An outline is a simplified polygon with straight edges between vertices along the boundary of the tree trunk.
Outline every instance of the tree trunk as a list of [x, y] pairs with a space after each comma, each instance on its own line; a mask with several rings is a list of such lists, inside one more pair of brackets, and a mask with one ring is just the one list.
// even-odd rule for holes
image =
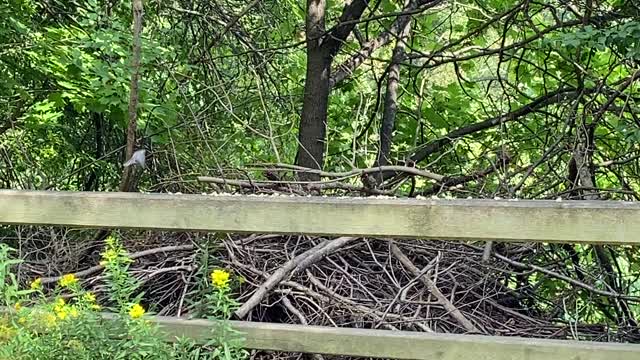
[[[577, 136], [577, 143], [573, 155], [577, 169], [577, 178], [582, 189], [582, 199], [589, 200], [602, 200], [597, 188], [597, 184], [595, 180], [595, 176], [592, 170], [592, 160], [595, 147], [594, 137], [596, 124], [587, 125], [583, 123], [576, 128]], [[607, 250], [604, 245], [593, 245], [595, 254], [604, 276], [605, 283], [615, 292], [620, 293], [621, 291], [619, 274], [615, 271], [612, 258], [607, 255]], [[618, 325], [622, 326], [626, 325], [637, 326], [637, 323], [629, 306], [626, 300], [622, 299], [614, 299], [614, 303], [618, 306], [613, 307]]]
[[[329, 34], [325, 30], [325, 22], [326, 0], [307, 0], [307, 17], [306, 21], [307, 55], [305, 87], [301, 120], [298, 138], [299, 142], [296, 158], [296, 164], [303, 167], [315, 169], [322, 169], [327, 129], [327, 117], [328, 99], [330, 92], [330, 75], [333, 59], [355, 26], [354, 20], [360, 18], [367, 6], [369, 0], [353, 0], [346, 5], [336, 27]], [[299, 180], [308, 181], [316, 181], [320, 178], [319, 174], [306, 173], [302, 172]]]
[[[132, 70], [130, 86], [130, 95], [128, 111], [129, 119], [126, 144], [126, 155], [125, 159], [129, 159], [133, 154], [136, 141], [137, 115], [139, 78], [141, 54], [141, 40], [143, 9], [143, 4], [142, 0], [132, 0], [133, 16], [133, 51]], [[132, 182], [132, 167], [125, 167], [119, 188], [123, 192], [130, 191]]]
[[[380, 132], [380, 145], [374, 165], [374, 167], [390, 165], [390, 156], [391, 146], [393, 142], [393, 132], [395, 128], [395, 122], [397, 111], [397, 107], [398, 87], [400, 75], [400, 63], [404, 57], [404, 50], [406, 45], [406, 41], [409, 35], [411, 26], [410, 16], [406, 16], [408, 19], [404, 22], [395, 47], [393, 51], [392, 60], [388, 73], [383, 115]], [[376, 182], [381, 183], [384, 175], [380, 172]], [[410, 6], [408, 0], [404, 7]]]
[[[329, 78], [331, 62], [331, 57], [327, 50], [322, 46], [323, 36], [325, 32], [325, 16], [326, 0], [307, 0], [307, 19], [306, 23], [307, 47], [307, 59], [305, 85], [302, 114], [298, 139], [299, 145], [296, 160], [297, 165], [309, 168], [318, 169], [322, 168], [324, 149], [324, 141], [326, 134], [326, 125], [329, 90]], [[302, 173], [299, 178], [304, 181], [319, 181], [319, 174]]]

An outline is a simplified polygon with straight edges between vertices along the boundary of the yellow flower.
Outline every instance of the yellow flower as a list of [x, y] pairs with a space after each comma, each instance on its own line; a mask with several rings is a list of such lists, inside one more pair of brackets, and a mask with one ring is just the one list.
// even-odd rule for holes
[[87, 293], [85, 293], [82, 298], [85, 302], [91, 303], [95, 303], [96, 301], [96, 297], [93, 293], [89, 292]]
[[21, 324], [25, 324], [27, 320], [26, 319], [25, 317], [21, 317], [18, 319], [18, 323]]
[[58, 309], [63, 308], [65, 304], [65, 300], [62, 298], [57, 298], [55, 302], [55, 308]]
[[38, 278], [31, 282], [30, 287], [33, 290], [37, 290], [41, 288], [42, 286], [42, 279], [40, 278]]
[[0, 343], [8, 341], [15, 336], [15, 331], [16, 330], [11, 327], [0, 325]]
[[56, 312], [57, 315], [60, 320], [65, 320], [68, 315], [66, 309], [62, 309]]
[[69, 310], [69, 314], [72, 318], [76, 318], [80, 315], [79, 314], [76, 308], [74, 307], [73, 307]]
[[223, 270], [214, 270], [211, 274], [211, 280], [213, 285], [218, 288], [221, 289], [227, 288], [229, 280], [230, 275], [227, 271]]
[[22, 308], [21, 304], [19, 303], [21, 302], [17, 302], [14, 306], [14, 308], [16, 311], [20, 311]]
[[100, 263], [101, 266], [105, 266], [107, 263], [112, 262], [118, 258], [119, 254], [119, 252], [114, 249], [108, 249], [100, 255], [102, 255], [102, 260]]
[[73, 285], [77, 283], [78, 281], [74, 274], [67, 274], [62, 277], [63, 278], [59, 281], [59, 285], [62, 287], [68, 287]]
[[129, 311], [129, 314], [132, 319], [136, 319], [141, 317], [145, 314], [145, 310], [144, 309], [141, 305], [137, 304], [134, 304]]
[[99, 311], [101, 310], [101, 306], [96, 304], [93, 304], [89, 307], [93, 310]]

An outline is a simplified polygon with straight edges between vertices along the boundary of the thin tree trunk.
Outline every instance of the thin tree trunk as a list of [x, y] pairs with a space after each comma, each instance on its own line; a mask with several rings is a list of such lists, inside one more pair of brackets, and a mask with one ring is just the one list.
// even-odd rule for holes
[[[395, 47], [393, 51], [392, 60], [388, 73], [386, 93], [385, 96], [383, 116], [380, 131], [380, 145], [374, 165], [374, 167], [385, 166], [390, 164], [390, 154], [393, 141], [393, 132], [395, 128], [395, 122], [397, 111], [397, 106], [398, 88], [400, 76], [400, 64], [404, 57], [404, 50], [406, 45], [406, 41], [409, 36], [411, 25], [410, 16], [405, 16], [409, 19], [403, 22], [403, 27], [400, 33]], [[377, 183], [382, 182], [383, 178], [382, 173], [378, 176]], [[409, 7], [409, 1], [406, 1], [405, 8]]]
[[[126, 159], [130, 159], [133, 154], [136, 141], [137, 116], [138, 96], [138, 85], [141, 56], [141, 39], [143, 11], [143, 4], [142, 0], [132, 0], [133, 22], [133, 31], [132, 72], [130, 86], [130, 97], [128, 109], [129, 120], [127, 130]], [[109, 234], [109, 230], [103, 229], [98, 232], [90, 245], [84, 249], [84, 253], [79, 254], [81, 263], [88, 263], [90, 254], [96, 247], [101, 246], [103, 241]], [[133, 166], [129, 166], [124, 168], [119, 188], [120, 191], [125, 192], [131, 191], [134, 180]]]
[[[133, 33], [132, 72], [130, 86], [130, 97], [128, 109], [129, 120], [127, 129], [126, 152], [126, 159], [130, 159], [133, 154], [136, 141], [137, 116], [138, 96], [138, 87], [140, 67], [141, 51], [141, 39], [143, 11], [143, 4], [142, 0], [132, 0], [133, 16]], [[121, 191], [130, 191], [133, 180], [133, 167], [129, 166], [124, 168], [119, 190]]]
[[[584, 123], [576, 128], [577, 136], [577, 145], [573, 155], [577, 169], [577, 179], [581, 187], [585, 188], [582, 194], [582, 198], [586, 200], [601, 200], [601, 196], [598, 192], [594, 174], [592, 170], [592, 158], [595, 146], [594, 141], [595, 123], [588, 126]], [[621, 292], [620, 282], [612, 263], [612, 259], [607, 254], [607, 250], [604, 245], [593, 245], [593, 248], [604, 276], [605, 283], [614, 291], [618, 293]], [[616, 299], [617, 306], [613, 307], [618, 325], [629, 325], [636, 326], [637, 323], [630, 310], [627, 302], [623, 299]]]

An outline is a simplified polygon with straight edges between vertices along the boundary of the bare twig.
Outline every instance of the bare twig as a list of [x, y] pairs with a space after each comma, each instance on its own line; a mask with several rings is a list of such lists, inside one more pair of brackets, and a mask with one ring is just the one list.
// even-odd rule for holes
[[474, 333], [480, 333], [480, 330], [459, 311], [440, 291], [434, 282], [431, 281], [428, 277], [421, 274], [421, 272], [400, 249], [397, 245], [390, 243], [391, 249], [393, 254], [403, 265], [406, 268], [415, 276], [420, 276], [421, 280], [432, 294], [436, 297], [437, 301], [469, 332]]
[[[193, 245], [177, 245], [175, 246], [169, 246], [151, 249], [138, 252], [130, 254], [129, 257], [132, 259], [136, 259], [147, 256], [162, 253], [181, 251], [189, 251], [194, 249], [196, 247]], [[100, 271], [104, 269], [104, 266], [100, 265], [96, 265], [82, 271], [76, 272], [72, 274], [79, 278], [83, 278]], [[58, 282], [63, 276], [56, 276], [54, 277], [49, 277], [41, 278], [42, 284], [48, 284]]]
[[313, 190], [342, 190], [354, 192], [361, 192], [369, 194], [382, 195], [386, 195], [390, 196], [394, 194], [393, 191], [374, 189], [367, 188], [353, 185], [334, 182], [327, 182], [277, 181], [242, 180], [200, 176], [197, 180], [204, 183], [209, 183], [233, 186], [248, 189], [253, 189], [259, 191], [272, 193], [278, 191], [291, 193], [292, 192], [299, 195], [305, 195], [304, 192], [288, 187], [285, 188], [285, 185], [298, 184], [305, 184], [306, 188]]
[[[599, 289], [580, 281], [561, 274], [537, 265], [523, 263], [509, 258], [505, 256], [492, 252], [491, 255], [496, 258], [518, 268], [534, 270], [558, 279], [562, 280], [589, 291], [600, 295], [623, 299], [631, 301], [640, 302], [640, 297], [630, 296]], [[465, 245], [479, 250], [481, 249], [471, 245]]]

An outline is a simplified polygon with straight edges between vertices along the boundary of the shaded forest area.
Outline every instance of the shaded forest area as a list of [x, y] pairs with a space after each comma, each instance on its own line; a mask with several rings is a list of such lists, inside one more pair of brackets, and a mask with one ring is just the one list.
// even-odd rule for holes
[[[314, 0], [300, 1], [4, 0], [0, 5], [0, 187], [13, 189], [203, 193], [220, 192], [305, 195], [592, 200], [640, 201], [640, 3], [636, 0], [504, 0]], [[243, 311], [237, 319], [372, 328], [640, 342], [637, 319], [640, 314], [640, 253], [638, 248], [551, 244], [490, 244], [339, 238], [327, 249], [323, 238], [298, 236], [122, 232], [135, 259], [134, 272], [145, 284], [146, 304], [162, 315], [185, 315], [192, 311], [188, 299], [199, 294], [195, 278], [204, 276], [211, 263], [226, 266], [247, 280], [237, 288]], [[25, 262], [18, 273], [23, 283], [42, 275], [44, 285], [55, 283], [61, 273], [78, 272], [85, 285], [102, 292], [98, 252], [106, 232], [45, 227], [2, 227], [0, 239], [18, 249]], [[146, 149], [145, 167], [122, 167], [137, 149]], [[270, 291], [260, 294], [264, 281], [276, 281]], [[282, 278], [273, 278], [279, 269], [287, 269]]]

